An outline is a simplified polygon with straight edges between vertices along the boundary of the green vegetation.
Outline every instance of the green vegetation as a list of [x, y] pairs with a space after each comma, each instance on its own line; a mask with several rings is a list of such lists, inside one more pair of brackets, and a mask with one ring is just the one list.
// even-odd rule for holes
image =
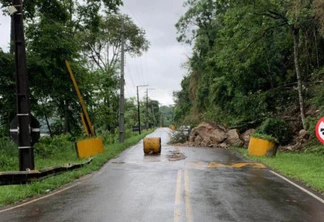
[[[322, 83], [324, 70], [324, 14], [322, 0], [301, 1], [297, 0], [281, 1], [269, 0], [243, 1], [186, 0], [184, 4], [187, 8], [187, 12], [179, 19], [176, 25], [178, 32], [178, 42], [191, 44], [193, 52], [186, 65], [189, 74], [183, 78], [180, 91], [174, 92], [175, 102], [176, 100], [174, 119], [180, 125], [194, 125], [203, 121], [212, 122], [242, 129], [255, 128], [269, 118], [281, 119], [286, 121], [296, 135], [302, 129], [311, 130], [314, 123], [307, 120], [311, 118], [319, 119], [324, 113], [324, 87]], [[288, 143], [290, 136], [285, 134], [285, 138], [277, 138], [284, 144]]]
[[174, 131], [172, 132], [173, 134], [171, 136], [171, 140], [170, 138], [169, 144], [175, 144], [179, 143], [182, 144], [188, 141], [189, 138], [188, 137], [190, 136], [186, 135], [183, 131]]
[[256, 132], [251, 135], [252, 137], [266, 140], [271, 141], [277, 144], [278, 144], [278, 140], [274, 137], [270, 135], [257, 133]]
[[[40, 0], [36, 1], [24, 1], [24, 15], [27, 61], [29, 78], [31, 109], [32, 113], [41, 123], [42, 129], [51, 136], [69, 133], [76, 138], [82, 134], [82, 128], [80, 118], [81, 108], [70, 77], [65, 66], [65, 60], [69, 61], [86, 104], [89, 108], [88, 112], [97, 131], [115, 131], [118, 125], [119, 101], [119, 92], [121, 45], [121, 21], [124, 20], [125, 53], [134, 57], [140, 56], [148, 50], [150, 44], [143, 29], [137, 26], [130, 17], [119, 10], [122, 4], [122, 0], [91, 0], [87, 1], [57, 0], [49, 1]], [[0, 137], [8, 135], [9, 124], [16, 114], [16, 106], [15, 89], [13, 44], [9, 52], [3, 52], [0, 48]], [[137, 124], [137, 103], [133, 97], [126, 100], [125, 109], [125, 127], [128, 129]], [[150, 126], [160, 125], [161, 121], [158, 101], [150, 100], [148, 109]], [[146, 112], [146, 102], [140, 101], [141, 116], [144, 121]], [[0, 0], [0, 8], [6, 8], [8, 1]]]
[[[324, 156], [317, 153], [287, 153], [278, 151], [275, 157], [271, 158], [267, 157], [259, 157], [247, 156], [247, 149], [237, 148], [232, 148], [241, 153], [245, 158], [264, 163], [265, 164], [276, 171], [280, 172], [281, 174], [294, 179], [298, 180], [302, 182], [313, 189], [318, 191], [324, 194], [324, 185], [323, 181], [324, 173], [324, 162], [323, 160]], [[324, 151], [324, 146], [321, 146], [321, 150]]]
[[256, 130], [254, 135], [252, 136], [259, 138], [261, 138], [257, 136], [263, 135], [267, 135], [271, 137], [273, 141], [281, 145], [286, 145], [290, 143], [292, 139], [292, 133], [289, 127], [285, 121], [280, 119], [269, 118], [263, 122]]
[[[125, 143], [121, 144], [118, 143], [105, 145], [105, 152], [96, 156], [90, 164], [80, 169], [54, 176], [34, 183], [23, 185], [1, 186], [0, 191], [0, 206], [18, 202], [29, 197], [47, 193], [63, 185], [83, 176], [99, 169], [109, 160], [117, 156], [120, 152], [133, 145], [137, 144], [139, 140], [143, 138], [148, 134], [152, 132], [152, 131], [144, 131], [141, 135], [133, 136], [125, 140]], [[39, 148], [36, 154], [36, 164], [38, 169], [45, 167], [61, 165], [67, 163], [84, 162], [84, 160], [77, 159], [75, 150], [71, 148], [72, 142], [69, 142], [69, 136], [63, 136], [63, 138], [55, 138], [48, 147], [55, 150], [44, 159], [42, 156], [44, 152], [39, 152]], [[0, 172], [4, 169], [11, 169], [15, 170], [19, 167], [17, 164], [18, 160], [17, 156], [12, 156], [10, 161], [7, 160], [3, 163], [11, 163], [11, 166], [4, 167], [0, 165]], [[64, 143], [68, 147], [61, 147]], [[49, 143], [43, 140], [41, 143]], [[13, 150], [16, 151], [17, 147]]]
[[173, 108], [175, 107], [171, 106], [162, 106], [160, 107], [161, 117], [161, 126], [163, 127], [167, 127], [171, 125], [172, 125], [173, 121]]

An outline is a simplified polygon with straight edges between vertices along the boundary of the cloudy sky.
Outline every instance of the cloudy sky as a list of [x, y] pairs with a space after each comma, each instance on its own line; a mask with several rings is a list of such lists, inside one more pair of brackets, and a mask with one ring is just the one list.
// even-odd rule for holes
[[[173, 104], [172, 92], [180, 89], [180, 83], [183, 77], [186, 73], [185, 69], [181, 68], [181, 65], [186, 62], [186, 58], [190, 55], [190, 47], [181, 44], [176, 41], [176, 30], [174, 25], [185, 11], [182, 5], [184, 0], [163, 0], [158, 1], [154, 0], [124, 0], [124, 7], [120, 10], [124, 13], [129, 15], [139, 27], [143, 28], [146, 32], [147, 38], [151, 43], [149, 51], [139, 58], [126, 57], [125, 75], [126, 83], [125, 91], [126, 97], [132, 97], [136, 96], [136, 85], [149, 85], [149, 98], [157, 100], [163, 105], [168, 105]], [[0, 14], [0, 46], [4, 51], [8, 51], [10, 27], [10, 19]], [[145, 88], [140, 88], [140, 97], [142, 98], [145, 93]]]

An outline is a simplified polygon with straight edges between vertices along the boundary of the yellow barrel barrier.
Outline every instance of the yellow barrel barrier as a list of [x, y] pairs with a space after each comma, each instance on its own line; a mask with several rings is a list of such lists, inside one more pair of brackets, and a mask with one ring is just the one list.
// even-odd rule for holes
[[145, 154], [148, 154], [152, 152], [152, 153], [156, 154], [160, 154], [161, 152], [161, 138], [159, 137], [153, 137], [151, 138], [144, 138], [143, 143], [143, 150]]
[[248, 155], [253, 156], [274, 156], [276, 155], [277, 147], [275, 143], [275, 142], [268, 140], [257, 138], [251, 136], [248, 148]]
[[90, 138], [92, 139], [87, 139], [80, 141], [76, 142], [76, 146], [77, 152], [79, 158], [87, 158], [95, 155], [104, 152], [104, 147], [103, 142], [101, 138]]
[[170, 129], [174, 131], [176, 129], [174, 125], [170, 125], [169, 128]]

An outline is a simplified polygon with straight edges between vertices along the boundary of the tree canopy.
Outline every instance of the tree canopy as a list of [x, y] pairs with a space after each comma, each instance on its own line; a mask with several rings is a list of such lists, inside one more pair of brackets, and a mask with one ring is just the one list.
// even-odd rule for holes
[[178, 41], [191, 44], [193, 51], [189, 63], [189, 74], [182, 80], [182, 90], [174, 93], [176, 100], [175, 113], [175, 121], [184, 122], [208, 120], [232, 126], [237, 126], [262, 121], [268, 117], [277, 116], [294, 122], [297, 128], [307, 128], [307, 113], [312, 113], [316, 108], [313, 102], [314, 90], [321, 86], [317, 82], [322, 80], [319, 74], [324, 66], [324, 41], [322, 32], [323, 24], [323, 2], [316, 0], [297, 0], [281, 1], [273, 0], [269, 1], [261, 0], [254, 1], [248, 0], [241, 1], [225, 0], [187, 0], [184, 4], [187, 8], [187, 12], [181, 17], [176, 25], [178, 32]]
[[[63, 0], [46, 1], [42, 0], [30, 1], [26, 0], [22, 2], [25, 21], [25, 35], [31, 99], [31, 110], [36, 117], [45, 122], [51, 134], [70, 133], [79, 135], [81, 131], [80, 106], [64, 61], [69, 60], [80, 89], [96, 128], [114, 130], [118, 126], [120, 65], [121, 37], [121, 25], [123, 20], [125, 29], [124, 33], [126, 42], [125, 52], [133, 56], [139, 56], [148, 50], [149, 44], [144, 30], [136, 25], [129, 16], [123, 14], [118, 10], [122, 4], [122, 0], [85, 0], [81, 1]], [[1, 134], [7, 134], [9, 125], [15, 114], [15, 87], [13, 54], [0, 51], [0, 64], [2, 64], [0, 71], [0, 118]], [[4, 9], [8, 5], [9, 1], [0, 1]], [[135, 120], [125, 120], [132, 124], [138, 117], [129, 116]], [[126, 102], [128, 107], [137, 107], [131, 102]]]

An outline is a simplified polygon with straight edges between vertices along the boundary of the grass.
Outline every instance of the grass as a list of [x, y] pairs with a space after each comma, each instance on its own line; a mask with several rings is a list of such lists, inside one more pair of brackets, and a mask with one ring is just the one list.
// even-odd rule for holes
[[[127, 148], [136, 144], [143, 138], [153, 131], [144, 131], [141, 135], [133, 136], [125, 140], [123, 144], [116, 143], [116, 144], [105, 145], [105, 152], [96, 156], [90, 164], [80, 169], [64, 173], [35, 182], [30, 184], [20, 185], [0, 186], [0, 206], [3, 206], [19, 202], [27, 198], [47, 193], [94, 171], [98, 170], [109, 160], [115, 157]], [[85, 160], [76, 159], [75, 152], [71, 147], [67, 147], [61, 153], [53, 152], [54, 154], [45, 158], [41, 156], [46, 154], [39, 151], [35, 156], [35, 161], [39, 169], [51, 166], [61, 165], [67, 163], [83, 162]], [[0, 167], [0, 171], [7, 169], [12, 170], [17, 170], [17, 167], [12, 164]], [[70, 154], [70, 157], [65, 155]], [[15, 169], [11, 168], [16, 167]]]
[[253, 160], [259, 162], [263, 163], [281, 174], [299, 181], [303, 182], [306, 186], [310, 187], [315, 190], [324, 194], [324, 155], [320, 155], [315, 153], [287, 153], [278, 151], [276, 157], [264, 157], [248, 156], [247, 149], [237, 148], [231, 148], [242, 154], [245, 158]]

